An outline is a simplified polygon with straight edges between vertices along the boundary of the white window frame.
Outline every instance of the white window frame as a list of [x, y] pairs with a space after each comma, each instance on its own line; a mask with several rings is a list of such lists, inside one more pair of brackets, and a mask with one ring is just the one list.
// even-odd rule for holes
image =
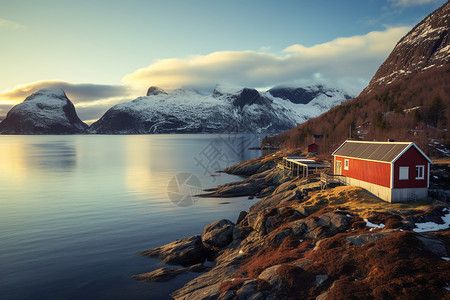
[[409, 167], [399, 167], [399, 180], [409, 180]]
[[349, 160], [348, 159], [344, 159], [344, 170], [349, 170]]
[[[425, 179], [425, 166], [423, 165], [416, 165], [416, 175], [415, 179], [417, 180], [421, 180]], [[421, 176], [418, 176], [418, 173], [421, 173], [417, 171], [419, 170], [417, 169], [422, 169], [421, 174]]]

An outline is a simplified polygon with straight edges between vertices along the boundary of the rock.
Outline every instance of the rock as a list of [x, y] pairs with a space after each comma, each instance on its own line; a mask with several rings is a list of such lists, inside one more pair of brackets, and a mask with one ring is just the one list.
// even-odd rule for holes
[[236, 222], [236, 225], [238, 225], [244, 220], [248, 213], [245, 211], [241, 211]]
[[397, 231], [389, 231], [387, 232], [382, 232], [370, 233], [359, 235], [354, 236], [346, 237], [346, 239], [350, 244], [359, 246], [362, 245], [367, 244], [365, 243], [375, 242]]
[[276, 235], [269, 239], [269, 244], [276, 245], [280, 245], [288, 236], [292, 235], [292, 230], [289, 228], [288, 228], [284, 230], [276, 234]]
[[247, 299], [249, 300], [263, 300], [267, 299], [264, 293], [260, 292], [258, 292], [252, 295], [252, 296]]
[[217, 221], [210, 224], [204, 228], [203, 234], [201, 239], [205, 247], [216, 251], [226, 246], [231, 243], [233, 239], [233, 235], [234, 223], [226, 219], [221, 220]]
[[424, 234], [419, 234], [415, 237], [420, 240], [426, 249], [436, 255], [442, 257], [447, 257], [448, 255], [444, 242], [438, 238], [430, 235]]
[[305, 234], [308, 229], [308, 227], [305, 220], [299, 220], [292, 223], [291, 227], [293, 235], [297, 236], [301, 236]]
[[163, 260], [163, 262], [167, 264], [188, 266], [204, 262], [207, 257], [211, 254], [210, 252], [202, 243], [201, 237], [198, 235], [178, 240], [163, 246], [148, 250], [141, 253], [141, 255], [153, 257], [157, 257]]
[[305, 208], [301, 206], [301, 207], [296, 208], [296, 210], [306, 217], [310, 215], [309, 214]]
[[313, 264], [314, 261], [310, 259], [305, 259], [298, 261], [294, 263], [294, 266], [304, 269], [308, 266], [312, 264]]
[[283, 281], [282, 277], [277, 273], [278, 268], [282, 265], [275, 265], [270, 267], [269, 267], [262, 271], [258, 278], [266, 281], [275, 289], [280, 289], [283, 285]]
[[316, 300], [326, 300], [328, 296], [328, 292], [325, 292], [316, 297]]
[[337, 213], [331, 212], [323, 214], [319, 217], [318, 224], [322, 226], [326, 226], [330, 234], [334, 234], [347, 228], [348, 223], [345, 215]]
[[254, 229], [248, 226], [243, 227], [239, 226], [235, 226], [233, 230], [233, 241], [237, 240], [241, 240], [247, 237], [252, 230]]
[[318, 287], [322, 285], [328, 278], [328, 275], [324, 274], [325, 275], [316, 275], [314, 283], [315, 286]]
[[410, 221], [414, 223], [420, 223], [433, 222], [438, 224], [442, 224], [445, 222], [442, 220], [442, 216], [444, 216], [443, 207], [438, 206], [430, 210], [425, 213], [420, 213], [416, 215], [407, 216], [405, 220]]
[[189, 300], [196, 299], [209, 300], [218, 299], [220, 292], [218, 291], [219, 283], [211, 285], [202, 287], [203, 288], [196, 289], [190, 292], [185, 294], [181, 294], [182, 289], [179, 290], [170, 295], [177, 300]]
[[258, 292], [257, 287], [257, 280], [255, 279], [251, 279], [253, 280], [247, 280], [243, 285], [236, 293], [238, 295], [238, 299], [240, 300], [244, 300], [249, 298]]
[[134, 278], [141, 281], [160, 282], [169, 280], [180, 274], [184, 273], [188, 271], [188, 269], [179, 269], [163, 267], [154, 271], [142, 274], [132, 276]]

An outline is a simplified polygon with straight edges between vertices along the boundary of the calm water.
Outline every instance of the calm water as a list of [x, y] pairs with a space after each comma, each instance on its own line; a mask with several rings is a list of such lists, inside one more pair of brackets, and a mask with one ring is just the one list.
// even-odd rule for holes
[[[141, 251], [167, 243], [179, 238], [201, 233], [205, 225], [222, 218], [228, 218], [235, 221], [239, 211], [248, 209], [254, 202], [245, 198], [213, 199], [200, 199], [191, 206], [178, 206], [168, 197], [168, 185], [172, 178], [181, 173], [189, 173], [198, 178], [202, 188], [213, 187], [219, 184], [236, 180], [240, 177], [223, 174], [214, 177], [213, 171], [241, 161], [259, 156], [261, 152], [246, 150], [248, 146], [258, 145], [261, 141], [253, 135], [141, 135], [124, 136], [81, 135], [77, 136], [0, 136], [0, 299], [168, 299], [167, 294], [179, 288], [197, 275], [189, 273], [165, 283], [143, 283], [130, 279], [132, 275], [154, 270], [162, 266], [159, 260], [141, 257], [136, 255]], [[186, 193], [186, 189], [180, 188], [179, 193]]]

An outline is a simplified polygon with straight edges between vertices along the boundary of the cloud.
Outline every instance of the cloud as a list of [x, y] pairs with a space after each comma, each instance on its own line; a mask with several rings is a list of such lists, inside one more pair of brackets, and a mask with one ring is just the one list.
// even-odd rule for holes
[[4, 19], [0, 19], [0, 27], [5, 27], [15, 29], [24, 29], [27, 27], [23, 25], [9, 20]]
[[75, 84], [63, 81], [55, 80], [44, 80], [17, 86], [12, 89], [0, 92], [0, 98], [4, 103], [8, 100], [16, 102], [24, 99], [31, 94], [41, 89], [49, 89], [60, 88], [64, 90], [73, 103], [84, 102], [88, 102], [108, 98], [126, 97], [131, 95], [133, 91], [127, 87], [120, 85], [111, 85], [91, 84], [85, 83], [79, 84]]
[[437, 2], [436, 0], [387, 0], [393, 4], [393, 6], [404, 7], [408, 7], [422, 5]]
[[347, 85], [344, 87], [361, 91], [371, 78], [379, 66], [386, 58], [400, 38], [409, 31], [410, 27], [387, 28], [383, 31], [375, 31], [359, 36], [338, 38], [332, 41], [308, 47], [298, 44], [287, 47], [281, 54], [251, 51], [226, 51], [214, 52], [207, 55], [194, 56], [184, 59], [175, 58], [160, 60], [150, 65], [124, 77], [124, 83], [131, 86], [142, 89], [152, 85], [159, 86], [163, 88], [173, 88], [184, 86], [199, 88], [212, 88], [218, 83], [242, 86], [257, 87], [273, 86], [290, 82], [315, 82], [322, 80], [335, 85]]

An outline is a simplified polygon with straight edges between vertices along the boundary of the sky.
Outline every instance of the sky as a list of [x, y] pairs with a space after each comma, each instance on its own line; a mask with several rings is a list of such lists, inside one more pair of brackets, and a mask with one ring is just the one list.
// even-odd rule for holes
[[319, 83], [342, 89], [356, 95], [365, 87], [401, 37], [425, 17], [447, 1], [443, 0], [275, 0], [229, 0], [225, 1], [209, 0], [76, 0], [0, 0], [0, 117], [5, 115], [13, 105], [20, 103], [30, 94], [42, 88], [62, 88], [75, 105], [81, 119], [90, 123], [98, 118], [114, 104], [130, 101], [145, 94], [148, 87], [153, 86], [169, 89], [184, 87], [211, 92], [217, 84], [256, 88], [262, 90], [277, 86], [291, 86], [300, 87]]

